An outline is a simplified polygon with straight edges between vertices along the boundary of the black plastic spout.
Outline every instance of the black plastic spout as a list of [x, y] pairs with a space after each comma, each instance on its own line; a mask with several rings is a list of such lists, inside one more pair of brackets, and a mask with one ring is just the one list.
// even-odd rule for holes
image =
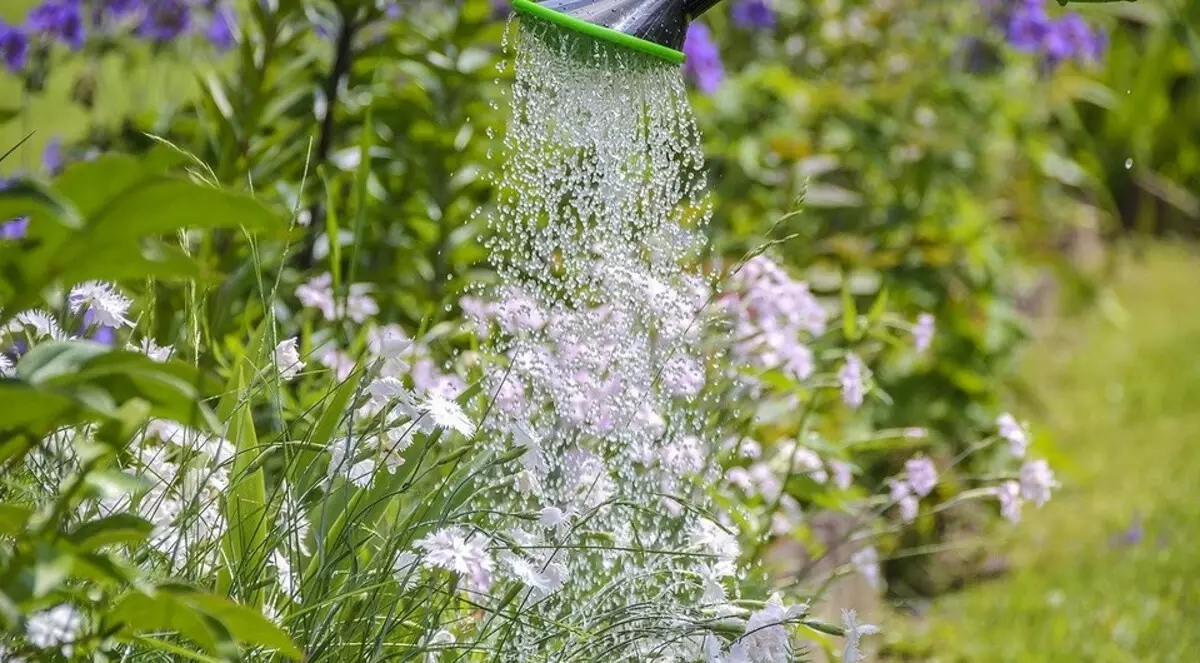
[[545, 0], [539, 5], [578, 19], [678, 51], [682, 50], [688, 24], [693, 19], [717, 4], [721, 0]]

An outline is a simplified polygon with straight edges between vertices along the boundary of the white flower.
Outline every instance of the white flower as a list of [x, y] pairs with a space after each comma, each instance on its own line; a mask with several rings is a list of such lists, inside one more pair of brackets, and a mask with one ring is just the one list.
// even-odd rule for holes
[[376, 469], [374, 461], [370, 459], [365, 459], [352, 463], [353, 457], [360, 449], [356, 447], [351, 449], [352, 441], [348, 438], [340, 438], [329, 445], [330, 460], [327, 472], [327, 478], [331, 478], [336, 475], [341, 475], [360, 488], [364, 488], [370, 485]]
[[383, 377], [373, 381], [367, 386], [367, 391], [371, 397], [373, 407], [377, 410], [382, 410], [394, 403], [399, 412], [410, 418], [416, 418], [419, 414], [416, 404], [415, 396], [404, 385], [400, 380], [394, 377]]
[[718, 524], [706, 518], [702, 518], [694, 523], [689, 532], [689, 544], [700, 552], [716, 556], [713, 572], [719, 577], [732, 576], [736, 571], [736, 560], [740, 553], [740, 547], [736, 536], [728, 532]]
[[849, 463], [838, 460], [831, 460], [830, 464], [832, 471], [834, 483], [840, 490], [846, 490], [851, 487], [853, 480], [853, 468]]
[[29, 616], [26, 623], [26, 638], [31, 646], [41, 649], [49, 649], [58, 648], [64, 656], [70, 658], [72, 650], [71, 644], [76, 640], [83, 624], [82, 616], [71, 605], [63, 603], [44, 611]]
[[1022, 504], [1020, 484], [1016, 481], [1006, 481], [996, 488], [996, 494], [1000, 502], [1001, 514], [1005, 519], [1014, 524], [1019, 522], [1021, 518], [1021, 510]]
[[557, 507], [550, 506], [542, 509], [540, 513], [539, 521], [542, 526], [548, 528], [556, 528], [568, 523], [568, 516], [563, 510]]
[[6, 354], [0, 353], [0, 377], [15, 377], [15, 364]]
[[320, 310], [327, 321], [335, 319], [334, 304], [334, 297], [332, 289], [332, 275], [326, 272], [313, 278], [298, 287], [295, 292], [296, 297], [305, 308], [314, 308]]
[[857, 551], [851, 555], [851, 562], [859, 573], [866, 579], [870, 587], [877, 589], [880, 585], [881, 578], [878, 563], [878, 553], [874, 547], [868, 547]]
[[173, 352], [173, 346], [168, 345], [164, 347], [158, 346], [154, 339], [148, 337], [144, 337], [139, 345], [128, 344], [127, 349], [134, 352], [139, 352], [145, 355], [155, 362], [165, 362], [170, 358]]
[[1020, 471], [1020, 484], [1022, 496], [1039, 507], [1049, 501], [1052, 489], [1057, 486], [1054, 474], [1045, 460], [1033, 460], [1025, 462]]
[[475, 533], [467, 535], [464, 529], [458, 526], [452, 526], [431, 533], [414, 544], [425, 551], [423, 562], [426, 566], [444, 568], [457, 574], [466, 582], [467, 590], [484, 593], [490, 587], [494, 563], [487, 549], [485, 538]]
[[8, 330], [13, 333], [27, 329], [33, 329], [32, 339], [48, 338], [52, 340], [64, 340], [68, 337], [61, 329], [57, 321], [53, 315], [45, 311], [39, 310], [29, 310], [18, 313], [9, 325]]
[[6, 646], [0, 644], [0, 663], [26, 663], [26, 659], [14, 656]]
[[860, 649], [859, 642], [862, 636], [874, 635], [879, 633], [878, 627], [870, 624], [860, 624], [857, 620], [856, 611], [843, 609], [842, 614], [845, 631], [845, 646], [842, 663], [860, 663], [863, 659], [863, 654]]
[[547, 597], [560, 589], [565, 583], [567, 576], [567, 569], [563, 564], [555, 562], [544, 565], [533, 562], [517, 554], [507, 552], [501, 555], [501, 560], [519, 581], [531, 589], [531, 596], [535, 601]]
[[457, 403], [436, 393], [430, 393], [420, 405], [420, 411], [432, 420], [433, 424], [444, 429], [454, 430], [465, 436], [471, 436], [474, 432], [474, 425]]
[[274, 360], [281, 380], [290, 381], [304, 368], [305, 364], [300, 359], [297, 338], [290, 338], [279, 343], [276, 347], [274, 353]]
[[116, 328], [130, 327], [134, 324], [124, 316], [132, 304], [131, 300], [117, 292], [115, 286], [98, 281], [90, 281], [72, 288], [68, 298], [71, 311], [76, 314], [91, 313], [91, 323], [100, 326]]
[[996, 423], [1000, 437], [1009, 442], [1010, 450], [1015, 457], [1022, 458], [1025, 456], [1029, 440], [1025, 430], [1010, 413], [1003, 413], [997, 418]]
[[379, 306], [372, 297], [367, 294], [372, 288], [371, 284], [357, 283], [350, 286], [345, 306], [345, 316], [357, 323], [362, 323], [379, 312]]
[[931, 460], [923, 455], [909, 459], [905, 464], [908, 484], [919, 498], [929, 494], [936, 487], [938, 476], [936, 468]]
[[302, 507], [294, 498], [288, 485], [284, 483], [282, 487], [283, 498], [278, 515], [278, 526], [281, 533], [290, 541], [295, 541], [300, 552], [305, 555], [310, 555], [311, 552], [307, 541], [310, 529], [310, 525]]
[[808, 606], [804, 603], [785, 608], [778, 593], [770, 597], [763, 609], [753, 613], [747, 621], [745, 632], [730, 648], [730, 655], [736, 660], [744, 660], [750, 663], [784, 663], [791, 660], [792, 648], [785, 624], [806, 614]]
[[425, 654], [425, 663], [436, 663], [440, 658], [445, 645], [455, 644], [456, 640], [453, 634], [443, 628], [436, 632], [423, 643], [423, 647], [433, 649]]
[[273, 550], [270, 556], [269, 563], [274, 566], [277, 572], [277, 579], [281, 592], [290, 599], [296, 603], [302, 603], [299, 593], [299, 585], [298, 578], [293, 574], [291, 565], [286, 555], [281, 550]]

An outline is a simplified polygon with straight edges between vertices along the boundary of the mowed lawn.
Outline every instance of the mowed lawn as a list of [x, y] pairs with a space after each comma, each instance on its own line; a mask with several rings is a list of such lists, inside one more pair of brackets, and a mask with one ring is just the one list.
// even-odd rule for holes
[[896, 659], [939, 661], [1043, 661], [1061, 663], [1081, 661], [1200, 662], [1200, 250], [1154, 245], [1141, 257], [1128, 260], [1115, 288], [1120, 305], [1068, 324], [1037, 346], [1028, 359], [1027, 374], [1042, 403], [1026, 413], [1070, 460], [1060, 467], [1061, 492], [1041, 511], [1026, 510], [1025, 522], [1004, 542], [1015, 570], [1011, 575], [937, 601], [924, 618], [898, 618], [891, 626]]

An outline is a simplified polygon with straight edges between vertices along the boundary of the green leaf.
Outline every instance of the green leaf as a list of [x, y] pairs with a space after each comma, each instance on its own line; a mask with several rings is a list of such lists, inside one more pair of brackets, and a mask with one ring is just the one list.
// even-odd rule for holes
[[169, 233], [188, 228], [244, 228], [250, 231], [259, 231], [282, 227], [282, 222], [273, 212], [260, 202], [247, 196], [205, 186], [185, 180], [166, 177], [158, 177], [137, 185], [107, 204], [89, 220], [88, 233], [97, 239], [119, 237], [136, 237]]
[[135, 496], [147, 490], [151, 486], [150, 479], [113, 469], [103, 469], [90, 472], [84, 478], [85, 485], [97, 494], [103, 497], [114, 498], [126, 495]]
[[167, 632], [176, 633], [210, 652], [217, 652], [217, 636], [202, 617], [190, 606], [179, 602], [171, 592], [161, 591], [152, 596], [138, 592], [130, 592], [116, 602], [108, 612], [108, 620], [121, 625], [121, 632], [128, 636], [146, 632], [158, 633]]
[[2, 503], [0, 506], [0, 534], [15, 535], [19, 534], [23, 531], [28, 520], [33, 513], [32, 509], [24, 506], [8, 503]]
[[59, 376], [75, 376], [86, 362], [111, 351], [110, 347], [90, 341], [75, 340], [40, 344], [23, 357], [17, 368], [17, 377], [33, 385], [41, 385]]
[[303, 659], [303, 655], [286, 633], [270, 621], [260, 612], [217, 595], [204, 593], [191, 593], [179, 596], [180, 601], [220, 621], [237, 640], [246, 644], [264, 647], [275, 650], [295, 660]]
[[153, 530], [153, 524], [131, 513], [120, 513], [82, 524], [69, 534], [67, 539], [83, 550], [92, 550], [104, 545], [137, 543], [145, 540]]
[[[266, 542], [268, 529], [272, 526], [268, 511], [265, 483], [260, 455], [264, 452], [257, 439], [250, 403], [246, 402], [235, 408], [228, 418], [229, 426], [225, 436], [236, 448], [230, 474], [231, 482], [226, 499], [226, 511], [229, 523], [224, 541], [232, 578], [248, 585], [254, 584], [252, 575], [262, 568], [268, 549]], [[248, 381], [246, 364], [242, 361], [237, 368], [237, 393], [245, 393]]]
[[42, 392], [20, 381], [9, 379], [0, 379], [0, 403], [4, 403], [4, 407], [0, 408], [0, 430], [22, 428], [41, 428], [37, 424], [61, 419], [74, 407], [74, 403], [67, 397], [57, 394]]

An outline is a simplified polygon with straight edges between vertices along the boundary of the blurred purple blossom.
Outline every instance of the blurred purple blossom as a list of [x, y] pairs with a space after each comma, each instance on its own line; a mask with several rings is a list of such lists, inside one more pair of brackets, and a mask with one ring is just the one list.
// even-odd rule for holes
[[771, 6], [769, 0], [739, 0], [732, 5], [731, 16], [734, 23], [739, 27], [747, 29], [770, 29], [776, 26], [776, 19], [774, 11]]
[[1102, 30], [1093, 30], [1080, 15], [1069, 11], [1057, 20], [1048, 15], [1042, 0], [1018, 0], [1007, 17], [1006, 36], [1009, 43], [1019, 51], [1042, 54], [1051, 66], [1070, 59], [1095, 62], [1101, 58], [1107, 47], [1107, 38]]
[[82, 0], [47, 0], [29, 12], [26, 24], [31, 33], [55, 38], [73, 50], [81, 50], [85, 39], [85, 26], [82, 10]]
[[716, 91], [724, 78], [725, 73], [718, 48], [708, 28], [700, 22], [694, 22], [689, 27], [683, 47], [687, 59], [684, 68], [686, 73], [703, 93], [710, 94]]
[[140, 24], [137, 29], [137, 33], [141, 36], [157, 43], [163, 43], [170, 42], [186, 32], [191, 26], [191, 8], [185, 0], [157, 0], [149, 4]]
[[232, 48], [234, 42], [233, 19], [231, 10], [223, 4], [218, 4], [213, 7], [212, 16], [205, 32], [207, 39], [216, 48], [223, 51]]
[[23, 238], [27, 231], [29, 223], [29, 217], [23, 216], [4, 223], [0, 223], [0, 240], [18, 240]]
[[45, 172], [50, 175], [54, 176], [61, 172], [64, 162], [62, 151], [62, 142], [60, 137], [55, 136], [48, 141], [44, 149], [42, 159], [42, 165]]
[[29, 42], [27, 34], [18, 26], [9, 26], [0, 20], [0, 57], [6, 69], [13, 73], [18, 73], [23, 70], [27, 62]]

